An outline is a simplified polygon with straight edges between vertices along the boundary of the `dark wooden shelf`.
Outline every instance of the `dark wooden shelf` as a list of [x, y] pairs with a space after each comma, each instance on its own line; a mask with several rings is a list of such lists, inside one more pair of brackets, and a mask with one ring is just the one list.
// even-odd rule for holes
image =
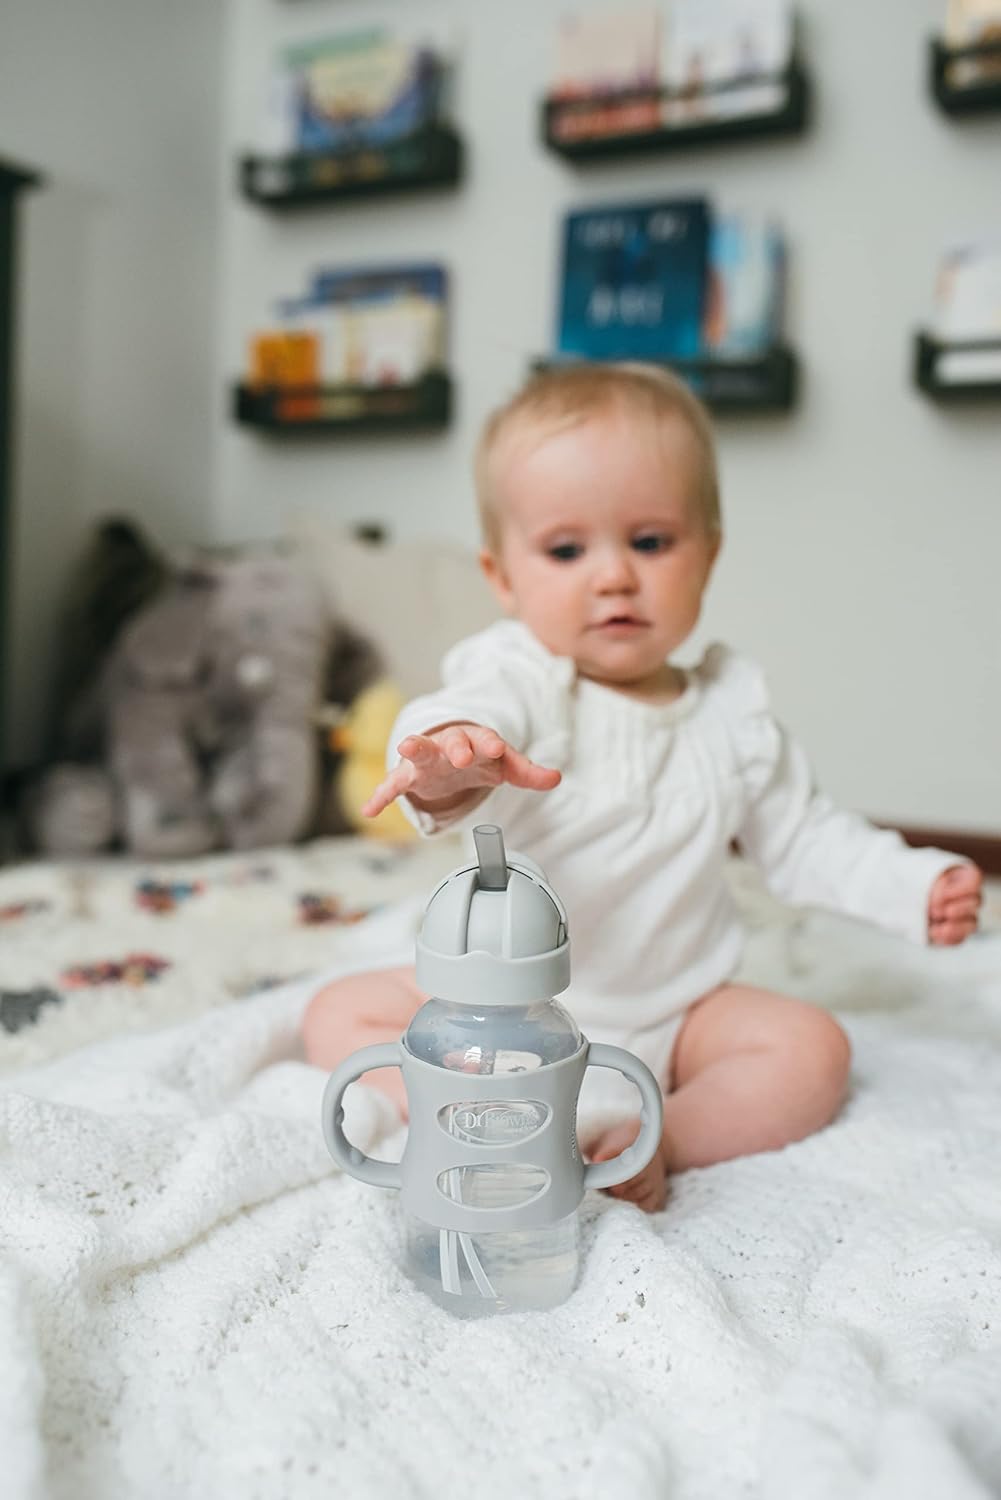
[[784, 89], [784, 100], [774, 109], [722, 118], [694, 119], [616, 133], [568, 138], [558, 128], [559, 119], [606, 108], [648, 104], [666, 105], [673, 98], [688, 99], [669, 89], [644, 90], [577, 99], [546, 98], [542, 104], [541, 123], [544, 144], [552, 151], [574, 162], [583, 163], [633, 155], [683, 152], [696, 147], [802, 135], [808, 126], [811, 109], [811, 87], [802, 62], [795, 56], [780, 74], [735, 79], [705, 89], [705, 99], [722, 98], [728, 93], [743, 89], [778, 86]]
[[[682, 377], [711, 410], [722, 415], [785, 413], [793, 409], [799, 394], [799, 362], [793, 350], [785, 345], [776, 345], [760, 355], [736, 358], [700, 357], [643, 362], [659, 364]], [[564, 363], [578, 362], [571, 356], [558, 356], [535, 362], [534, 369], [543, 370]]]
[[298, 153], [279, 157], [245, 156], [240, 161], [240, 190], [247, 199], [272, 210], [283, 211], [318, 205], [334, 206], [339, 203], [414, 191], [455, 187], [461, 180], [464, 162], [463, 143], [453, 128], [434, 124], [417, 133], [386, 144], [337, 153]]
[[232, 392], [232, 415], [238, 423], [278, 437], [319, 435], [327, 437], [371, 435], [443, 430], [449, 424], [452, 412], [452, 381], [444, 371], [432, 371], [412, 385], [369, 387], [355, 386], [253, 387], [240, 383]]
[[913, 372], [915, 385], [932, 400], [947, 404], [960, 404], [968, 402], [1001, 402], [1001, 375], [959, 380], [944, 378], [940, 372], [941, 357], [955, 354], [989, 352], [994, 354], [999, 370], [1001, 370], [1001, 338], [954, 342], [943, 342], [922, 331], [914, 337]]
[[[946, 47], [938, 38], [932, 38], [929, 49], [929, 85], [932, 94], [943, 111], [954, 118], [991, 112], [1001, 114], [1001, 40], [958, 49]], [[949, 78], [950, 65], [966, 60], [989, 63], [996, 76], [959, 86]]]

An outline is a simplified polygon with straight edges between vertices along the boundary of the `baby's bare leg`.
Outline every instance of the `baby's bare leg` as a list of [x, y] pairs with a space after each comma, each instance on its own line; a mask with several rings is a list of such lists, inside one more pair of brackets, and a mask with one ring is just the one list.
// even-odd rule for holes
[[669, 1169], [676, 1172], [762, 1151], [773, 1150], [811, 1134], [829, 1123], [839, 1110], [847, 1090], [851, 1053], [849, 1040], [837, 1021], [821, 1008], [793, 998], [738, 984], [727, 984], [708, 994], [690, 1010], [676, 1041], [672, 1058], [671, 1092], [664, 1103], [664, 1136]]
[[[643, 1172], [608, 1191], [649, 1211], [658, 1211], [666, 1201], [669, 1174], [779, 1147], [809, 1135], [833, 1120], [846, 1094], [851, 1048], [844, 1031], [828, 1013], [807, 1003], [747, 986], [724, 985], [696, 1003], [688, 1013], [677, 1038], [671, 1061], [670, 1092], [664, 1100], [664, 1132], [660, 1148]], [[638, 1119], [614, 1125], [590, 1145], [593, 1160], [603, 1160], [618, 1154], [636, 1138]]]
[[[307, 1061], [330, 1072], [352, 1053], [367, 1045], [398, 1040], [426, 998], [417, 988], [413, 967], [356, 973], [334, 981], [318, 992], [309, 1003], [303, 1019], [302, 1028]], [[380, 1089], [390, 1097], [399, 1110], [403, 1119], [407, 1119], [407, 1099], [399, 1068], [376, 1069], [362, 1076], [362, 1081]]]

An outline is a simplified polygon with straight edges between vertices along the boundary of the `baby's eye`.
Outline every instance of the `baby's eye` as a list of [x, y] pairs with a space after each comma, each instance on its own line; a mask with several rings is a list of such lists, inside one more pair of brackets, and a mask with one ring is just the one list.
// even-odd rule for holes
[[574, 560], [582, 555], [583, 549], [578, 543], [561, 543], [547, 548], [548, 556], [553, 559], [561, 562]]
[[673, 538], [666, 534], [653, 533], [636, 536], [631, 543], [636, 551], [644, 553], [656, 553], [669, 550], [673, 543]]

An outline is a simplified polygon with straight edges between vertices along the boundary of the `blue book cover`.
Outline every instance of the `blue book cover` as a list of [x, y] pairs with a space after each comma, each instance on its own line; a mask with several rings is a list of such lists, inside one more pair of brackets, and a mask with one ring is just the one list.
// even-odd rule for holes
[[710, 232], [710, 289], [705, 330], [706, 348], [716, 356], [748, 357], [763, 354], [781, 339], [785, 274], [785, 250], [783, 238], [777, 226], [758, 216], [726, 215], [716, 219]]
[[574, 212], [565, 217], [562, 284], [557, 349], [562, 355], [599, 359], [667, 359], [699, 355], [702, 345], [702, 331], [707, 292], [710, 209], [705, 199], [662, 201]]

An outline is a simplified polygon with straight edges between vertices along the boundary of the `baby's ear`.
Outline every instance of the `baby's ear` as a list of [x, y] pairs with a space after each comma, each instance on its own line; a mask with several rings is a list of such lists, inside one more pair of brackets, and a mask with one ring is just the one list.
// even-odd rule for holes
[[479, 551], [479, 565], [492, 591], [505, 611], [512, 612], [514, 608], [514, 598], [503, 566], [499, 558], [486, 547]]

